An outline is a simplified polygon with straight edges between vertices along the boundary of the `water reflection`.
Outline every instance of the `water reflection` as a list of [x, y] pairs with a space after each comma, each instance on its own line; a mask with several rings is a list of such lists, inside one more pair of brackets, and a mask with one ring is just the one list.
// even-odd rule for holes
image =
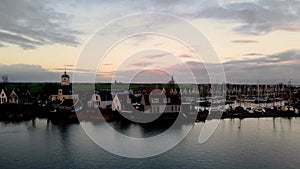
[[[79, 124], [69, 124], [57, 123], [41, 119], [30, 120], [26, 122], [10, 123], [0, 123], [0, 153], [5, 155], [0, 157], [0, 168], [120, 168], [125, 166], [125, 168], [137, 168], [141, 167], [148, 168], [154, 167], [187, 168], [199, 168], [199, 166], [206, 168], [297, 168], [300, 164], [299, 160], [300, 152], [300, 118], [260, 118], [258, 119], [231, 119], [221, 120], [219, 127], [212, 137], [204, 144], [198, 144], [197, 139], [204, 123], [196, 123], [188, 136], [177, 146], [164, 154], [146, 159], [138, 159], [122, 158], [104, 151], [90, 140], [84, 132]], [[160, 133], [166, 129], [158, 126], [145, 126], [133, 123], [113, 122], [109, 125], [117, 130], [129, 136], [140, 138], [140, 137], [151, 136]], [[88, 122], [84, 125], [94, 126], [96, 131], [101, 135], [104, 140], [107, 135], [113, 135], [113, 133], [108, 133], [103, 123], [94, 123]], [[171, 131], [181, 135], [192, 124], [182, 124]], [[112, 142], [120, 142], [123, 140], [108, 140]]]

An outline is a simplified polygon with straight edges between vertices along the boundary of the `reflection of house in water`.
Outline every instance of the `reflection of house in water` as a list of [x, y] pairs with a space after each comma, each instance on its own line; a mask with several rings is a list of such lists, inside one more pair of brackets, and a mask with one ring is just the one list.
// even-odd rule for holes
[[57, 94], [52, 94], [51, 97], [51, 101], [56, 102], [54, 101], [58, 101], [60, 102], [67, 99], [78, 99], [78, 95], [76, 94], [72, 94], [72, 85], [70, 83], [70, 77], [65, 71], [63, 75], [61, 77], [61, 84], [57, 91]]

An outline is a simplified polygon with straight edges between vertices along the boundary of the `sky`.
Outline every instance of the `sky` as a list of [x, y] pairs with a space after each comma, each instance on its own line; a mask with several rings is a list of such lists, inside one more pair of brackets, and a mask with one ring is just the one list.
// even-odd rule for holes
[[88, 1], [70, 0], [66, 1], [52, 0], [39, 1], [29, 0], [2, 0], [0, 6], [0, 76], [7, 75], [10, 82], [57, 82], [65, 69], [73, 77], [80, 77], [78, 81], [89, 81], [93, 79], [97, 82], [111, 82], [115, 81], [126, 82], [166, 82], [171, 74], [179, 82], [203, 82], [225, 81], [231, 83], [278, 83], [292, 81], [292, 83], [300, 83], [300, 45], [300, 0], [172, 0], [161, 1], [157, 0], [149, 1], [144, 0], [138, 1], [124, 0], [101, 1], [93, 0]]

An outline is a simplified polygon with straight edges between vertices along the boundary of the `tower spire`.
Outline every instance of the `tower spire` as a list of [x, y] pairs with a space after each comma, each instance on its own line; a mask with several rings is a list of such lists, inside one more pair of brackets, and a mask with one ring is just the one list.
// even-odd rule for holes
[[66, 86], [70, 85], [70, 81], [69, 83], [70, 76], [68, 74], [67, 76], [66, 67], [64, 73], [61, 77], [61, 84], [62, 86]]

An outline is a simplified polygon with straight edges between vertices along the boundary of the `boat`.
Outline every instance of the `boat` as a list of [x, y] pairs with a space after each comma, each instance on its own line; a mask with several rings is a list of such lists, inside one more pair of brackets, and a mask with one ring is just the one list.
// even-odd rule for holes
[[262, 115], [266, 112], [264, 108], [262, 107], [256, 107], [258, 108], [254, 108], [254, 112], [253, 110], [254, 114], [258, 115]]

